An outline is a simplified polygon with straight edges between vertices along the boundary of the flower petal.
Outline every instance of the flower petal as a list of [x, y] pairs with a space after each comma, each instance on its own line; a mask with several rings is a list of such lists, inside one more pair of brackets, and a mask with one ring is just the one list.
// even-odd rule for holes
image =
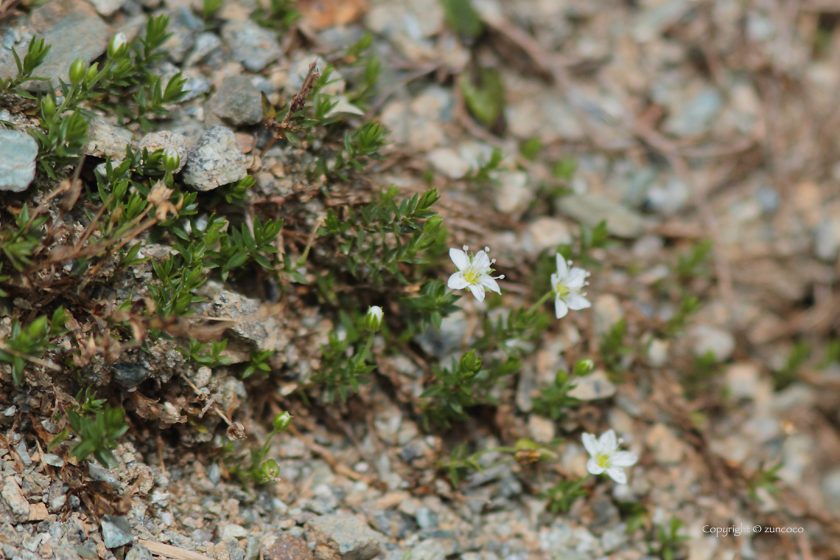
[[637, 462], [638, 458], [636, 454], [631, 452], [625, 452], [617, 452], [612, 455], [610, 462], [611, 465], [617, 467], [629, 467], [633, 465]]
[[468, 268], [470, 264], [469, 256], [462, 250], [455, 248], [450, 248], [449, 254], [451, 259], [455, 265], [458, 270], [464, 270]]
[[479, 302], [483, 301], [485, 297], [485, 288], [480, 284], [471, 284], [466, 287], [474, 296]]
[[585, 448], [588, 453], [593, 457], [598, 454], [600, 448], [599, 447], [597, 439], [593, 434], [587, 433], [582, 433], [582, 441]]
[[577, 292], [567, 294], [564, 299], [570, 310], [579, 310], [591, 307], [591, 303], [585, 298]]
[[556, 260], [557, 274], [559, 278], [563, 278], [566, 276], [568, 269], [566, 261], [560, 253], [556, 253]]
[[454, 290], [466, 288], [468, 285], [468, 281], [464, 277], [464, 273], [459, 271], [455, 273], [450, 276], [447, 284], [449, 288]]
[[588, 275], [586, 271], [580, 268], [573, 267], [565, 279], [565, 285], [571, 290], [578, 290], [584, 286]]
[[617, 441], [615, 432], [611, 429], [601, 435], [599, 439], [600, 449], [602, 453], [609, 454], [613, 453], [617, 447]]
[[552, 290], [554, 290], [556, 294], [556, 288], [558, 283], [560, 279], [556, 273], [552, 273], [550, 278]]
[[563, 318], [568, 312], [568, 307], [564, 301], [558, 296], [555, 300], [555, 304], [556, 318], [559, 319]]
[[488, 275], [482, 275], [479, 279], [479, 283], [488, 289], [499, 294], [501, 294], [500, 288], [498, 284], [495, 279]]
[[478, 270], [482, 272], [488, 271], [491, 265], [490, 260], [485, 251], [482, 250], [477, 252], [477, 253], [473, 259], [473, 266]]
[[594, 458], [590, 458], [587, 462], [587, 469], [590, 474], [597, 475], [601, 474], [606, 470], [600, 466]]
[[606, 469], [607, 474], [615, 481], [619, 484], [626, 484], [627, 480], [626, 475], [623, 470], [619, 467], [614, 466]]

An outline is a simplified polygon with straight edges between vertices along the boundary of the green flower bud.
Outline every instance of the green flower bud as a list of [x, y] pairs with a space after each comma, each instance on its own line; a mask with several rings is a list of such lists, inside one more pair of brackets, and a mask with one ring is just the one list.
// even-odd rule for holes
[[573, 371], [575, 376], [582, 377], [588, 375], [594, 368], [594, 362], [590, 359], [584, 359], [577, 362], [576, 363]]
[[84, 77], [85, 83], [91, 83], [94, 79], [98, 73], [99, 69], [98, 68], [98, 63], [96, 62], [89, 66]]
[[275, 431], [280, 432], [285, 432], [288, 428], [291, 423], [293, 417], [289, 412], [284, 412], [277, 415], [273, 420], [273, 426]]
[[481, 357], [476, 355], [475, 351], [471, 349], [471, 351], [463, 355], [459, 364], [459, 370], [465, 377], [470, 378], [476, 375], [480, 371], [482, 363]]
[[46, 118], [50, 118], [54, 116], [56, 111], [55, 101], [51, 95], [46, 95], [41, 101], [41, 107], [42, 113]]
[[120, 32], [115, 35], [111, 40], [107, 48], [107, 57], [112, 60], [121, 58], [126, 53], [128, 46], [125, 34]]
[[555, 376], [554, 383], [556, 387], [560, 388], [565, 384], [568, 379], [568, 375], [566, 371], [562, 370], [558, 370]]
[[77, 85], [85, 78], [85, 74], [87, 70], [88, 66], [87, 62], [81, 58], [76, 58], [70, 66], [69, 75], [70, 80], [73, 85]]
[[370, 306], [365, 319], [365, 328], [370, 332], [378, 332], [381, 328], [383, 317], [383, 311], [381, 307], [377, 306]]
[[180, 162], [180, 158], [178, 154], [175, 150], [171, 148], [167, 148], [163, 154], [163, 159], [164, 167], [167, 172], [175, 172], [179, 168]]

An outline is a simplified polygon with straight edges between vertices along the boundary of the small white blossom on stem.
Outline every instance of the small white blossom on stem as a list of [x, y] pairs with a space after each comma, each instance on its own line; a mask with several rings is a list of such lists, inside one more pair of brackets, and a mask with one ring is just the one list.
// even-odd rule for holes
[[617, 440], [614, 432], [611, 428], [598, 439], [593, 434], [583, 433], [582, 439], [584, 446], [591, 457], [587, 463], [587, 469], [591, 474], [599, 475], [605, 472], [619, 484], [626, 484], [627, 478], [622, 468], [631, 466], [637, 462], [638, 458], [633, 452], [616, 451], [622, 440]]
[[493, 263], [495, 263], [495, 259], [491, 261], [487, 255], [489, 251], [487, 247], [473, 256], [467, 255], [468, 247], [464, 245], [463, 249], [450, 248], [450, 256], [458, 271], [450, 276], [448, 283], [449, 289], [468, 289], [479, 302], [483, 301], [485, 296], [485, 289], [501, 294], [497, 279], [503, 279], [504, 275], [495, 277], [491, 276]]
[[591, 303], [579, 291], [587, 284], [586, 279], [590, 274], [586, 271], [577, 267], [569, 269], [568, 265], [563, 256], [557, 253], [556, 258], [557, 272], [551, 275], [551, 282], [555, 297], [555, 305], [556, 317], [559, 319], [565, 316], [569, 310], [580, 310], [591, 307]]

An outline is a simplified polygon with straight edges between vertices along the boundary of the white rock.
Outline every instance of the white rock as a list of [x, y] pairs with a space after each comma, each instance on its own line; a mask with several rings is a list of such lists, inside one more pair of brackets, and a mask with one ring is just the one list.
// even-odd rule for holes
[[582, 378], [576, 378], [577, 386], [568, 393], [569, 396], [585, 401], [597, 400], [612, 397], [616, 392], [616, 387], [609, 379], [604, 370], [597, 370], [592, 373]]
[[743, 398], [754, 399], [758, 387], [759, 375], [759, 370], [755, 365], [747, 363], [741, 363], [733, 365], [726, 370], [726, 382], [730, 397], [736, 399]]
[[735, 341], [733, 335], [727, 331], [710, 325], [696, 325], [688, 328], [688, 335], [691, 340], [694, 353], [698, 356], [703, 356], [710, 352], [714, 355], [715, 359], [719, 362], [723, 361], [731, 356], [735, 348]]
[[528, 428], [533, 440], [539, 443], [548, 443], [554, 440], [556, 433], [556, 428], [554, 423], [552, 420], [533, 414], [529, 416], [528, 423]]
[[459, 179], [464, 177], [470, 169], [469, 164], [465, 161], [454, 151], [448, 148], [441, 148], [432, 151], [427, 156], [430, 162], [436, 170], [445, 175], [451, 179]]

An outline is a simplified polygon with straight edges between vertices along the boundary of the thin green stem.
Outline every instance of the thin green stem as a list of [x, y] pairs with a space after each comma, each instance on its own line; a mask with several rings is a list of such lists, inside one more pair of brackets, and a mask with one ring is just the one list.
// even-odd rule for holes
[[546, 294], [542, 296], [542, 298], [529, 309], [528, 312], [530, 314], [534, 312], [538, 309], [547, 301], [554, 296], [554, 291], [550, 289]]
[[367, 355], [371, 348], [373, 341], [375, 333], [371, 332], [369, 335], [367, 342], [363, 350], [359, 354], [356, 360], [356, 370], [359, 366], [363, 365]]

